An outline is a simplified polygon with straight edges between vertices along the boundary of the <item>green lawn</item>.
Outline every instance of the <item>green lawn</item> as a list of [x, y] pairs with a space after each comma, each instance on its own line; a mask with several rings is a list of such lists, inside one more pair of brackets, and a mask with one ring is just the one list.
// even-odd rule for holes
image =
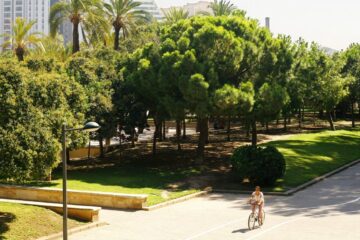
[[[199, 172], [194, 169], [173, 171], [165, 170], [136, 167], [123, 166], [113, 166], [109, 167], [99, 168], [84, 170], [68, 171], [68, 189], [109, 192], [136, 194], [148, 194], [148, 199], [147, 203], [149, 206], [190, 194], [199, 191], [194, 189], [187, 189], [186, 186], [170, 191], [165, 191], [169, 189], [169, 185], [183, 180], [190, 175], [196, 174]], [[57, 174], [51, 185], [53, 187], [62, 188], [62, 180], [59, 176], [56, 180]]]
[[[287, 169], [284, 179], [279, 180], [278, 184], [273, 188], [265, 189], [273, 191], [283, 191], [306, 182], [333, 170], [360, 157], [360, 129], [352, 130], [327, 131], [316, 133], [303, 134], [295, 135], [284, 140], [271, 142], [266, 144], [277, 147], [285, 156], [287, 164]], [[177, 169], [154, 168], [138, 166], [127, 165], [121, 166], [116, 166], [68, 171], [68, 189], [137, 194], [147, 194], [149, 206], [190, 194], [200, 190], [196, 189], [188, 189], [189, 187], [180, 183], [189, 176], [196, 175], [200, 173], [196, 168], [190, 168], [185, 170]], [[54, 175], [54, 181], [39, 186], [44, 186], [62, 188], [61, 172]], [[171, 190], [170, 184], [179, 183], [180, 187]]]
[[[60, 232], [62, 231], [62, 217], [54, 212], [46, 209], [37, 207], [17, 204], [7, 203], [0, 203], [0, 239], [15, 240], [29, 240], [36, 239], [40, 237]], [[83, 224], [83, 223], [72, 220], [69, 220], [69, 227], [74, 227]]]
[[267, 144], [276, 147], [284, 154], [287, 164], [285, 177], [279, 184], [280, 186], [273, 190], [283, 190], [283, 188], [294, 187], [304, 183], [344, 165], [360, 158], [360, 129], [355, 130], [351, 130], [326, 131], [319, 133], [299, 134], [284, 140], [271, 142]]

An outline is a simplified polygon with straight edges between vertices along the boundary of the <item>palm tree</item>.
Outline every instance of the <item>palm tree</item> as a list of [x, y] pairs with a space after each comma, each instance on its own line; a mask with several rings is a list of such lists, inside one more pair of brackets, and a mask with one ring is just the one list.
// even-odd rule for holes
[[73, 53], [79, 52], [80, 48], [80, 39], [79, 28], [82, 27], [81, 24], [87, 22], [89, 18], [92, 21], [96, 20], [101, 21], [103, 18], [102, 5], [100, 0], [70, 0], [68, 1], [61, 1], [54, 4], [51, 9], [50, 14], [49, 20], [50, 24], [50, 33], [52, 37], [56, 36], [59, 27], [65, 20], [69, 20], [73, 25]]
[[36, 45], [40, 43], [41, 42], [40, 33], [31, 33], [30, 31], [32, 27], [36, 24], [36, 21], [32, 21], [28, 22], [25, 19], [21, 18], [16, 18], [15, 23], [12, 30], [12, 34], [5, 34], [3, 35], [6, 40], [2, 45], [3, 48], [8, 48], [10, 45], [14, 50], [16, 55], [19, 61], [23, 61], [24, 60], [24, 56], [28, 47], [32, 45]]
[[236, 10], [237, 10], [236, 6], [229, 1], [225, 0], [213, 0], [215, 1], [210, 4], [210, 8], [212, 9], [214, 16], [226, 16], [230, 15]]
[[37, 56], [44, 55], [50, 58], [57, 59], [64, 61], [70, 56], [71, 56], [71, 50], [70, 48], [65, 46], [63, 36], [59, 35], [54, 38], [50, 36], [43, 35], [40, 41], [41, 41], [36, 48], [32, 49], [28, 53], [32, 56]]
[[165, 16], [166, 21], [168, 24], [172, 24], [177, 22], [181, 20], [189, 18], [189, 12], [186, 10], [182, 8], [177, 8], [173, 7], [168, 10], [170, 11], [164, 12], [163, 12]]
[[126, 37], [130, 34], [135, 30], [136, 26], [148, 21], [149, 21], [149, 15], [146, 11], [140, 10], [135, 9], [141, 5], [141, 3], [136, 1], [130, 0], [110, 0], [109, 3], [104, 3], [104, 5], [106, 12], [109, 17], [115, 33], [114, 36], [114, 49], [119, 51], [120, 32], [122, 31], [124, 37]]

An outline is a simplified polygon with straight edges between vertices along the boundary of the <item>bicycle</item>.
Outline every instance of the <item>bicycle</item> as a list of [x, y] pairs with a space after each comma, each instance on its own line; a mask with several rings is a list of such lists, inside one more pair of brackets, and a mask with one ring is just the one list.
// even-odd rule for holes
[[254, 213], [250, 213], [248, 220], [248, 226], [249, 230], [253, 230], [255, 227], [256, 223], [257, 223], [259, 227], [263, 225], [265, 221], [265, 212], [262, 208], [262, 220], [261, 222], [259, 218], [258, 220], [258, 209], [256, 209]]

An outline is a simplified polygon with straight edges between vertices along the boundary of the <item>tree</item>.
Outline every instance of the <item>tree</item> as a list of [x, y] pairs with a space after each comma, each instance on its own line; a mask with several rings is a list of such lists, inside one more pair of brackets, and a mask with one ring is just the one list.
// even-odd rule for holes
[[[0, 178], [11, 180], [42, 180], [46, 177], [51, 177], [51, 171], [60, 161], [61, 124], [65, 123], [75, 128], [81, 126], [85, 121], [84, 114], [87, 104], [83, 88], [78, 84], [70, 79], [57, 67], [52, 68], [51, 61], [28, 60], [27, 64], [19, 64], [13, 61], [6, 61], [0, 60], [0, 67], [0, 116], [0, 150], [2, 157], [0, 167]], [[72, 148], [83, 146], [87, 139], [82, 133], [75, 132], [68, 137], [68, 143]]]
[[299, 39], [294, 46], [294, 62], [292, 72], [293, 77], [292, 77], [287, 85], [287, 91], [290, 97], [290, 101], [283, 111], [284, 119], [284, 128], [286, 131], [287, 125], [286, 118], [293, 113], [298, 113], [298, 117], [299, 129], [303, 128], [302, 127], [302, 118], [303, 118], [301, 110], [303, 109], [308, 102], [306, 95], [311, 93], [307, 92], [310, 82], [309, 76], [308, 59], [308, 45], [303, 39]]
[[348, 87], [349, 91], [348, 98], [350, 102], [352, 123], [352, 127], [355, 127], [355, 115], [354, 110], [356, 102], [357, 103], [359, 103], [360, 97], [360, 45], [358, 44], [353, 44], [349, 46], [349, 47], [342, 55], [343, 59], [345, 62], [343, 67], [341, 70], [341, 74], [348, 77], [352, 78], [352, 80], [348, 82]]
[[110, 20], [115, 32], [114, 39], [114, 50], [119, 50], [120, 34], [122, 30], [123, 37], [126, 37], [133, 32], [136, 28], [136, 26], [148, 21], [149, 20], [149, 16], [147, 12], [142, 10], [135, 9], [143, 3], [131, 0], [110, 0], [110, 3], [104, 3], [105, 10], [107, 15], [109, 16]]
[[348, 91], [347, 86], [347, 82], [350, 80], [341, 76], [340, 71], [342, 65], [337, 59], [327, 55], [317, 44], [312, 44], [310, 49], [309, 58], [309, 64], [308, 68], [310, 72], [309, 75], [311, 77], [311, 81], [308, 88], [311, 94], [312, 95], [307, 95], [309, 99], [309, 102], [314, 109], [326, 111], [329, 123], [332, 130], [336, 130], [333, 121], [333, 113], [334, 109], [339, 103], [346, 95]]
[[103, 143], [104, 139], [110, 139], [116, 135], [116, 119], [113, 117], [114, 113], [114, 106], [112, 101], [113, 89], [113, 81], [115, 81], [116, 77], [114, 65], [118, 54], [112, 50], [106, 49], [101, 49], [94, 51], [85, 51], [71, 58], [67, 66], [67, 72], [70, 77], [74, 79], [77, 83], [82, 85], [85, 90], [89, 106], [86, 110], [85, 117], [88, 121], [96, 121], [102, 126], [97, 133], [97, 138], [100, 145], [101, 158], [105, 155], [105, 151]]
[[239, 89], [230, 85], [226, 84], [221, 88], [215, 91], [214, 100], [215, 105], [219, 108], [221, 114], [227, 117], [228, 122], [227, 127], [227, 140], [230, 141], [230, 135], [231, 121], [232, 117], [242, 115], [240, 114], [245, 114], [249, 113], [252, 109], [254, 102], [254, 92], [253, 87], [251, 82], [246, 83], [242, 83]]
[[65, 46], [64, 45], [64, 41], [63, 36], [59, 35], [54, 38], [49, 36], [42, 36], [39, 43], [37, 47], [29, 50], [30, 60], [38, 59], [40, 55], [41, 57], [46, 56], [47, 59], [56, 59], [63, 62], [67, 60], [67, 59], [71, 54], [71, 49]]
[[237, 9], [235, 5], [229, 1], [225, 0], [215, 0], [210, 4], [210, 8], [212, 9], [214, 16], [228, 16], [232, 14]]
[[127, 86], [128, 86], [135, 91], [129, 95], [133, 97], [133, 101], [138, 103], [138, 104], [146, 109], [145, 112], [149, 111], [149, 115], [153, 118], [155, 125], [155, 130], [153, 140], [153, 154], [156, 155], [156, 150], [157, 138], [161, 129], [161, 125], [167, 115], [166, 109], [161, 99], [164, 93], [160, 83], [161, 79], [160, 75], [161, 61], [161, 57], [159, 49], [159, 46], [153, 43], [149, 43], [144, 47], [129, 55], [121, 64], [121, 74]]
[[[181, 94], [186, 103], [185, 105], [189, 112], [197, 116], [200, 133], [198, 144], [198, 152], [199, 159], [203, 159], [205, 146], [208, 141], [208, 120], [215, 110], [213, 102], [211, 100], [217, 89], [221, 88], [226, 84], [233, 86], [239, 86], [241, 82], [247, 82], [254, 79], [258, 54], [257, 46], [264, 40], [259, 36], [262, 32], [258, 27], [258, 23], [238, 16], [228, 17], [201, 17], [191, 18], [163, 28], [161, 32], [162, 45], [161, 46], [163, 52], [169, 56], [177, 56], [180, 60], [174, 61], [173, 65], [177, 67], [185, 64], [181, 72], [173, 71], [168, 80], [181, 83], [182, 84], [174, 84]], [[172, 90], [171, 93], [177, 93], [177, 91]]]
[[282, 109], [287, 105], [289, 101], [289, 97], [285, 87], [280, 86], [278, 83], [268, 84], [270, 83], [264, 83], [262, 87], [259, 90], [257, 95], [256, 108], [255, 110], [257, 119], [263, 122], [266, 126], [266, 130], [268, 130], [268, 124], [271, 120], [275, 120], [280, 114]]
[[21, 18], [16, 18], [15, 22], [13, 26], [13, 33], [9, 35], [8, 34], [4, 34], [5, 39], [7, 39], [2, 45], [3, 48], [8, 48], [6, 47], [12, 46], [19, 61], [23, 61], [24, 60], [24, 56], [26, 52], [28, 47], [32, 45], [34, 46], [38, 45], [41, 41], [40, 34], [38, 33], [32, 33], [30, 32], [32, 28], [36, 23], [36, 21], [32, 21], [28, 22], [25, 19]]
[[190, 16], [188, 11], [182, 8], [171, 7], [168, 11], [164, 12], [165, 18], [166, 23], [168, 24], [172, 24], [176, 23], [181, 20], [188, 19], [189, 17]]
[[80, 31], [81, 24], [91, 19], [92, 21], [96, 20], [101, 21], [103, 18], [102, 5], [100, 0], [72, 0], [68, 1], [60, 1], [54, 4], [51, 9], [50, 14], [49, 20], [50, 24], [50, 33], [52, 37], [56, 36], [59, 27], [65, 20], [70, 20], [73, 26], [73, 53], [79, 52], [80, 48]]

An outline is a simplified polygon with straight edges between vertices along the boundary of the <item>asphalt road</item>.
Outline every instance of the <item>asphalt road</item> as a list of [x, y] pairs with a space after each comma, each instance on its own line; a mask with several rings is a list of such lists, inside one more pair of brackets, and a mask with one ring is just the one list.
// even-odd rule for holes
[[149, 212], [140, 211], [134, 212], [107, 210], [102, 210], [101, 220], [108, 222], [108, 226], [93, 229], [73, 235], [69, 239], [76, 240], [110, 240], [114, 239], [125, 240], [233, 240], [250, 240], [254, 239], [265, 240], [347, 240], [360, 239], [360, 164], [357, 165], [312, 186], [290, 197], [270, 196], [265, 196], [266, 202], [265, 209], [267, 214], [265, 224], [260, 228], [251, 231], [247, 230], [247, 220], [250, 210], [246, 202], [248, 196], [244, 195], [222, 194], [213, 194], [203, 197], [194, 199], [157, 210]]

